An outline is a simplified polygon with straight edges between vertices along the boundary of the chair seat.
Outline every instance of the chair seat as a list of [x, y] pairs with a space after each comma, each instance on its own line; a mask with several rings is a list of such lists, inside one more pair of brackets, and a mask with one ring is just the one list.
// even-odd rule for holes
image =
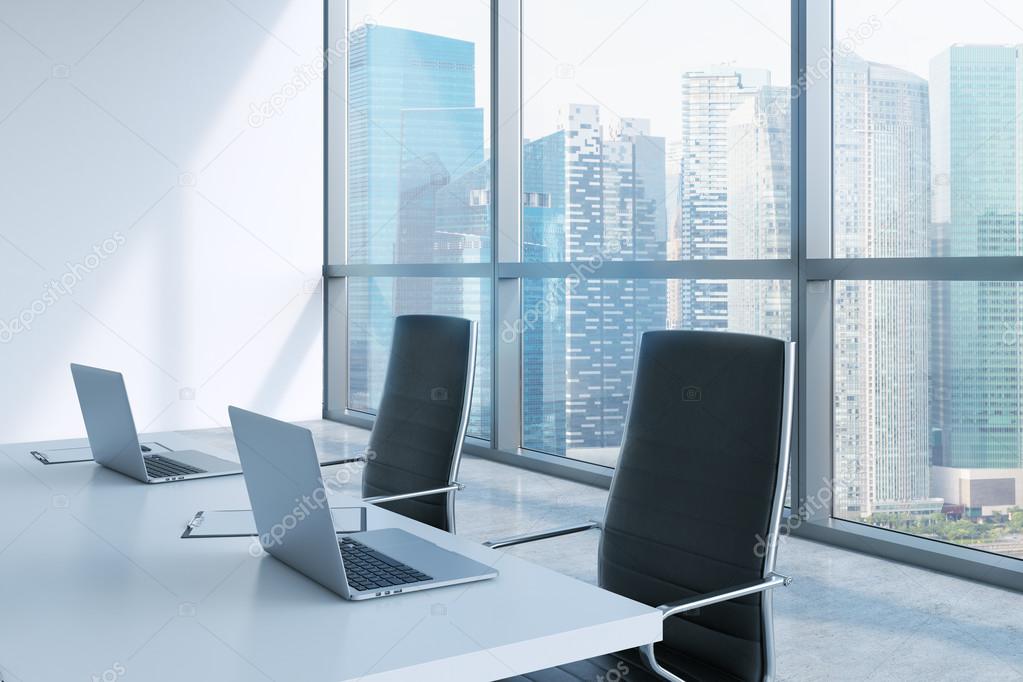
[[[637, 651], [631, 650], [609, 654], [567, 664], [553, 668], [533, 672], [507, 679], [502, 682], [663, 682], [664, 678], [649, 670], [642, 661]], [[673, 651], [663, 652], [659, 649], [657, 653], [659, 663], [674, 672], [687, 682], [741, 682], [739, 678]]]

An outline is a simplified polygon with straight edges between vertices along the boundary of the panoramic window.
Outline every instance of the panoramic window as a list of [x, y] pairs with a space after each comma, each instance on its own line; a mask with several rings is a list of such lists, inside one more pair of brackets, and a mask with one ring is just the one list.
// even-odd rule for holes
[[[845, 280], [834, 283], [834, 513], [838, 517], [1023, 558], [1023, 345], [1020, 341], [1023, 300], [1018, 282], [980, 281], [927, 281], [926, 263], [917, 281]], [[838, 40], [833, 73], [833, 248], [835, 257], [871, 259], [902, 257], [990, 257], [1023, 255], [1020, 151], [1023, 147], [1021, 80], [1023, 61], [1019, 29], [995, 3], [931, 2], [836, 2], [835, 36]], [[984, 278], [984, 265], [978, 265], [977, 280]]]
[[[1023, 6], [1003, 0], [873, 0], [796, 3], [785, 0], [730, 2], [522, 0], [494, 5], [466, 0], [349, 0], [341, 52], [345, 76], [328, 78], [328, 148], [327, 415], [361, 424], [375, 413], [383, 386], [394, 317], [406, 313], [443, 313], [477, 320], [480, 332], [467, 452], [559, 467], [578, 476], [607, 476], [618, 461], [641, 334], [649, 330], [690, 329], [760, 334], [796, 342], [799, 370], [789, 517], [856, 546], [865, 538], [887, 538], [911, 551], [976, 565], [1023, 557], [1023, 42]], [[793, 78], [793, 59], [803, 57], [805, 67]]]
[[491, 218], [489, 208], [490, 167], [488, 138], [489, 124], [489, 11], [483, 4], [467, 1], [445, 3], [458, 12], [438, 14], [426, 3], [402, 1], [356, 0], [349, 7], [347, 247], [348, 263], [455, 263], [488, 261]]
[[[607, 3], [524, 1], [523, 5], [522, 82], [522, 260], [529, 263], [581, 262], [574, 277], [523, 280], [522, 446], [613, 467], [622, 438], [636, 351], [643, 331], [670, 328], [741, 331], [791, 337], [791, 282], [649, 277], [641, 268], [649, 261], [788, 259], [791, 251], [791, 164], [789, 2], [765, 0], [738, 5], [702, 2], [685, 8], [668, 1]], [[602, 268], [617, 261], [636, 265], [626, 278], [601, 277]], [[723, 40], [700, 27], [733, 26], [735, 38]]]
[[[486, 5], [468, 0], [446, 3], [453, 12], [437, 13], [429, 4], [407, 0], [354, 0], [349, 3], [347, 97], [347, 192], [346, 255], [348, 264], [469, 264], [490, 261], [491, 227], [489, 121], [490, 82], [490, 14]], [[476, 381], [468, 434], [489, 439], [490, 329], [490, 280], [452, 277], [351, 277], [348, 289], [347, 408], [373, 414], [382, 392], [394, 316], [407, 313], [435, 313], [464, 317], [480, 321]]]
[[[559, 2], [523, 1], [522, 71], [523, 183], [527, 199], [523, 235], [524, 261], [576, 260], [602, 253], [615, 260], [788, 258], [790, 249], [790, 7], [784, 0], [758, 0], [742, 4], [698, 3], [683, 7], [669, 0], [598, 3], [575, 0]], [[733, 40], [705, 30], [706, 26], [730, 26]]]

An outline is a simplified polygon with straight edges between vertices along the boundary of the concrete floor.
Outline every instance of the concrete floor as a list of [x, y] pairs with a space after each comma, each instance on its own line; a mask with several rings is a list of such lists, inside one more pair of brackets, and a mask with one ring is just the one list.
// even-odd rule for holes
[[[791, 587], [775, 590], [775, 621], [779, 680], [1023, 680], [1023, 595], [800, 539], [784, 538], [780, 544], [778, 570], [795, 578]], [[466, 455], [458, 479], [467, 486], [457, 497], [458, 534], [481, 541], [601, 517], [607, 491]], [[593, 531], [508, 549], [519, 556], [591, 583], [596, 581], [597, 532]], [[322, 454], [366, 440], [368, 432], [326, 421], [305, 422], [312, 431]], [[229, 431], [219, 429], [189, 433], [225, 447], [233, 447]], [[355, 491], [360, 483], [356, 475], [351, 482]]]

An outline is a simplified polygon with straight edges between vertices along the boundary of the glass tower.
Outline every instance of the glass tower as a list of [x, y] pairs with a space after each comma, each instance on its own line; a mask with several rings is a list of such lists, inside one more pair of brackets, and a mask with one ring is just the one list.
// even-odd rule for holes
[[647, 330], [663, 328], [665, 321], [665, 281], [601, 279], [600, 270], [604, 261], [664, 259], [666, 246], [665, 140], [650, 134], [648, 122], [642, 119], [622, 119], [613, 127], [604, 128], [597, 105], [570, 104], [562, 113], [560, 131], [523, 145], [523, 258], [527, 261], [573, 261], [577, 273], [565, 280], [537, 279], [523, 281], [524, 442], [527, 447], [613, 465], [623, 432], [635, 355], [641, 333]]
[[[927, 373], [929, 302], [925, 283], [839, 281], [834, 286], [834, 403], [835, 509], [856, 519], [880, 512], [936, 511], [942, 502], [930, 498], [928, 406], [929, 386]], [[929, 249], [930, 209], [928, 204], [930, 167], [928, 85], [925, 80], [906, 71], [852, 56], [836, 56], [833, 75], [834, 111], [834, 168], [833, 239], [837, 257], [866, 258], [925, 255]]]
[[[727, 237], [727, 252], [730, 259], [768, 259], [787, 258], [791, 249], [791, 173], [790, 94], [788, 88], [765, 86], [743, 101], [729, 116], [727, 130], [727, 213], [730, 226]], [[735, 280], [727, 283], [727, 328], [739, 331], [782, 338], [790, 338], [790, 285], [788, 281], [771, 280], [765, 281]]]
[[[762, 69], [739, 69], [724, 66], [683, 73], [681, 84], [681, 102], [682, 122], [680, 202], [678, 218], [674, 227], [672, 257], [678, 259], [725, 259], [728, 255], [729, 216], [728, 211], [729, 178], [728, 161], [729, 154], [728, 139], [729, 119], [736, 108], [760, 88], [770, 84], [770, 72]], [[668, 312], [668, 326], [674, 328], [724, 330], [728, 328], [728, 282], [712, 280], [678, 280], [671, 283], [675, 290], [669, 295], [673, 306]]]
[[[490, 166], [484, 145], [484, 110], [475, 106], [475, 47], [473, 43], [415, 31], [382, 26], [370, 26], [351, 33], [349, 65], [348, 188], [348, 262], [355, 263], [481, 262], [490, 258]], [[349, 300], [350, 348], [349, 401], [357, 409], [375, 409], [382, 389], [393, 316], [405, 313], [435, 312], [480, 319], [476, 379], [469, 433], [488, 436], [490, 419], [483, 408], [489, 405], [490, 365], [489, 285], [480, 280], [452, 278], [369, 279], [353, 280]]]
[[[530, 449], [563, 454], [566, 424], [566, 378], [565, 374], [566, 342], [564, 281], [551, 279], [524, 279], [521, 284], [523, 301], [522, 374], [523, 445]], [[565, 131], [558, 131], [537, 140], [525, 142], [523, 146], [523, 170], [522, 259], [528, 262], [557, 262], [565, 259], [566, 203]], [[516, 330], [506, 329], [501, 334], [513, 334]]]
[[[942, 256], [1023, 256], [1023, 194], [1021, 118], [1023, 111], [1023, 59], [1019, 46], [955, 45], [935, 57], [930, 63], [934, 218], [942, 230]], [[1019, 333], [1023, 303], [1020, 287], [1010, 282], [960, 282], [937, 289], [935, 306], [948, 321], [935, 329], [935, 346], [942, 349], [935, 370], [935, 463], [949, 468], [1023, 468], [1023, 432], [1020, 415], [1023, 408], [1023, 343], [1006, 343]]]

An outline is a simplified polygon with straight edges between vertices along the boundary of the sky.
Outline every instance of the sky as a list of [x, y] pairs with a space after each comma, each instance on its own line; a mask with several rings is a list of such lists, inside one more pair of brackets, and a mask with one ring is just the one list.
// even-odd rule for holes
[[[566, 103], [597, 103], [607, 124], [620, 117], [650, 118], [653, 133], [671, 140], [680, 137], [680, 80], [682, 72], [720, 64], [769, 69], [775, 86], [790, 84], [790, 0], [523, 0], [523, 135], [530, 140], [556, 130], [559, 110]], [[1008, 44], [1023, 43], [1023, 3], [1018, 0], [835, 0], [835, 35], [838, 40], [863, 24], [878, 27], [856, 43], [856, 52], [865, 58], [905, 68], [927, 78], [930, 58], [955, 42]], [[490, 67], [489, 4], [483, 0], [350, 0], [350, 22], [355, 24], [370, 16], [378, 24], [408, 28], [468, 40], [476, 44], [477, 104], [488, 109]]]
[[1023, 44], [1023, 4], [1018, 0], [836, 0], [835, 37], [840, 38], [872, 16], [878, 17], [880, 28], [856, 49], [860, 55], [870, 60], [895, 65], [927, 79], [930, 59], [954, 43]]

